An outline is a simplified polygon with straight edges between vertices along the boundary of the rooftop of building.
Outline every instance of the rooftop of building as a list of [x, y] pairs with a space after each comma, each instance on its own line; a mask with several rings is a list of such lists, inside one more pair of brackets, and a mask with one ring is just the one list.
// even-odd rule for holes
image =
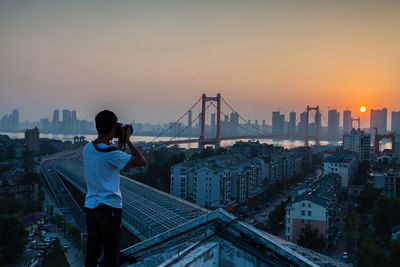
[[259, 230], [246, 223], [240, 221], [234, 216], [224, 210], [219, 209], [178, 227], [128, 248], [122, 251], [131, 261], [121, 266], [232, 266], [347, 266], [347, 265], [329, 257], [281, 239], [268, 233]]
[[353, 152], [348, 151], [344, 150], [338, 150], [332, 155], [328, 157], [324, 160], [324, 162], [329, 163], [349, 163], [356, 157]]
[[202, 159], [188, 161], [172, 166], [175, 167], [179, 167], [194, 168], [199, 170], [205, 168], [209, 169], [213, 171], [221, 171], [219, 172], [226, 171], [236, 169], [242, 169], [247, 167], [257, 162], [261, 162], [263, 160], [256, 158], [245, 158], [241, 155], [233, 154], [229, 154], [227, 155], [220, 155]]
[[319, 205], [323, 207], [327, 207], [337, 198], [336, 191], [336, 187], [340, 180], [340, 176], [337, 174], [327, 174], [321, 176], [314, 180], [310, 182], [305, 183], [298, 188], [298, 192], [302, 192], [299, 194], [294, 196], [292, 203], [301, 201], [308, 200]]

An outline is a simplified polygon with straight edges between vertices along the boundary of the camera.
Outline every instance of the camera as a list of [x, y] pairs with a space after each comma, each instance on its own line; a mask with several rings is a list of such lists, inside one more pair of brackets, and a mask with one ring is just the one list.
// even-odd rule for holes
[[114, 138], [122, 139], [122, 143], [125, 144], [126, 140], [126, 134], [128, 130], [128, 129], [132, 132], [133, 132], [133, 128], [131, 124], [122, 125], [122, 123], [117, 123], [116, 128], [116, 132]]

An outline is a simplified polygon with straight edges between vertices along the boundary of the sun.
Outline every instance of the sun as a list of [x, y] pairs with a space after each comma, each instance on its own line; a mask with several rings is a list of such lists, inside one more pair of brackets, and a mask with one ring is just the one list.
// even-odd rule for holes
[[366, 112], [366, 107], [365, 106], [361, 106], [360, 109], [360, 110], [362, 113]]

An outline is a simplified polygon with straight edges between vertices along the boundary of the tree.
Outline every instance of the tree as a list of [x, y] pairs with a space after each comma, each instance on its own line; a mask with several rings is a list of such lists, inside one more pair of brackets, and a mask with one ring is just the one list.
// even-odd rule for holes
[[40, 184], [40, 175], [34, 172], [30, 172], [26, 173], [23, 177], [23, 182], [29, 184]]
[[15, 153], [15, 144], [11, 144], [7, 146], [6, 149], [7, 158], [10, 159], [11, 159], [15, 158], [16, 154]]
[[20, 200], [16, 200], [12, 198], [6, 197], [0, 197], [0, 215], [8, 215], [13, 214], [17, 212], [21, 212], [28, 213], [40, 210], [42, 204], [38, 201], [27, 201], [25, 202]]
[[5, 265], [13, 262], [21, 256], [25, 250], [25, 247], [27, 243], [27, 239], [28, 233], [25, 229], [25, 225], [19, 221], [16, 217], [6, 216], [0, 216], [0, 265]]
[[379, 198], [382, 190], [374, 188], [371, 184], [366, 184], [364, 190], [360, 192], [360, 196], [358, 197], [358, 201], [362, 210], [367, 213], [371, 213], [372, 210], [376, 202]]
[[22, 152], [22, 156], [21, 158], [23, 162], [22, 164], [23, 168], [27, 171], [32, 171], [35, 164], [34, 160], [33, 159], [32, 152], [29, 150], [27, 149]]
[[305, 228], [302, 229], [302, 233], [299, 238], [298, 244], [300, 245], [314, 250], [318, 250], [324, 248], [325, 244], [325, 240], [323, 235], [318, 232], [320, 231], [316, 228], [312, 229], [310, 225], [307, 224]]
[[356, 266], [365, 267], [389, 266], [388, 263], [388, 259], [384, 252], [377, 244], [375, 240], [370, 232], [368, 233], [364, 232], [362, 240], [360, 247], [357, 251], [357, 257]]
[[62, 267], [68, 267], [69, 265], [67, 260], [62, 250], [59, 239], [57, 239], [54, 243], [54, 245], [50, 252], [44, 257], [42, 265], [44, 267], [51, 267], [55, 266]]
[[390, 266], [400, 266], [400, 240], [397, 240], [391, 244], [390, 247]]
[[362, 161], [358, 166], [356, 174], [353, 181], [354, 184], [359, 185], [365, 184], [369, 177], [370, 164], [369, 161]]
[[396, 226], [400, 224], [400, 198], [390, 198], [385, 196], [381, 196], [375, 205], [372, 211], [372, 218], [373, 224], [376, 228], [376, 232], [380, 234], [390, 234], [390, 228]]
[[286, 206], [287, 202], [282, 201], [273, 211], [271, 211], [269, 215], [267, 224], [270, 228], [275, 230], [278, 231], [282, 230], [284, 227], [284, 222], [286, 211]]

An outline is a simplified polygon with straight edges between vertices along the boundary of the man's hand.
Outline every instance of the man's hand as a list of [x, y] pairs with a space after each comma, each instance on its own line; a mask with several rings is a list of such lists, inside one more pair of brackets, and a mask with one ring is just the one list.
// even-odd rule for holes
[[133, 128], [132, 127], [128, 127], [126, 131], [125, 138], [126, 136], [125, 140], [128, 141], [130, 138], [132, 134], [133, 130]]
[[124, 136], [119, 138], [118, 141], [118, 149], [120, 149], [121, 150], [126, 143], [130, 140], [130, 137], [132, 134], [133, 129], [130, 127], [128, 127], [124, 132]]

